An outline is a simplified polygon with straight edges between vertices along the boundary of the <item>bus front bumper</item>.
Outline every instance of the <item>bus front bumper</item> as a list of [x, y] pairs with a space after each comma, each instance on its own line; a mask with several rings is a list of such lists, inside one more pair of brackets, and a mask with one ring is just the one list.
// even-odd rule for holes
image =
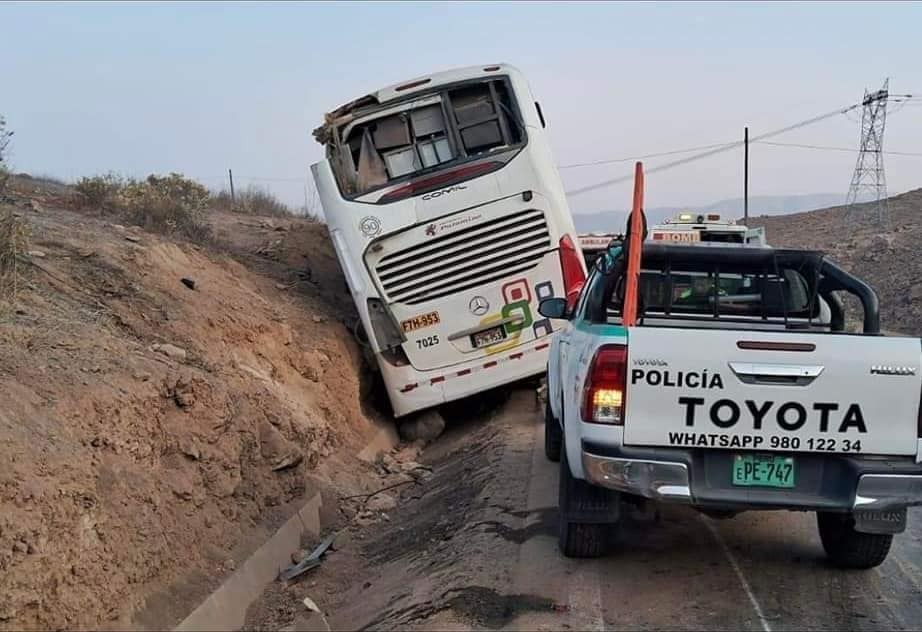
[[543, 337], [504, 352], [465, 363], [428, 371], [418, 371], [411, 366], [395, 367], [379, 360], [379, 366], [384, 379], [395, 416], [401, 417], [411, 413], [470, 396], [490, 389], [544, 373], [546, 369], [550, 341], [548, 337]]

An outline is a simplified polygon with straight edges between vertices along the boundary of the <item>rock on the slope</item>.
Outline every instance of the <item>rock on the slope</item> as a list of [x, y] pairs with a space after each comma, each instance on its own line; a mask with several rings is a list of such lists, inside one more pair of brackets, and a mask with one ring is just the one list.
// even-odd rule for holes
[[397, 500], [392, 496], [385, 493], [381, 493], [371, 498], [366, 505], [367, 510], [375, 512], [382, 512], [391, 511], [397, 507]]
[[260, 449], [262, 456], [270, 463], [272, 471], [281, 471], [295, 466], [301, 463], [303, 459], [303, 453], [294, 443], [286, 439], [277, 428], [267, 421], [260, 424]]
[[407, 441], [414, 441], [419, 440], [432, 441], [441, 435], [445, 429], [445, 422], [443, 417], [438, 412], [430, 410], [401, 423], [399, 429], [400, 434], [403, 439]]
[[187, 353], [185, 349], [176, 346], [168, 343], [164, 344], [158, 344], [160, 343], [152, 345], [151, 349], [166, 356], [178, 361], [185, 361], [187, 357]]

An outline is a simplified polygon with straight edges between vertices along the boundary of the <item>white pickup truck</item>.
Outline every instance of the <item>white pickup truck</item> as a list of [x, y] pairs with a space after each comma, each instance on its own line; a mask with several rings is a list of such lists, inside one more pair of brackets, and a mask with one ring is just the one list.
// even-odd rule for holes
[[[565, 555], [581, 558], [603, 554], [626, 503], [640, 505], [650, 500], [688, 504], [712, 516], [729, 517], [741, 511], [779, 509], [816, 512], [820, 537], [829, 559], [842, 568], [869, 568], [880, 564], [888, 554], [893, 534], [905, 530], [907, 506], [922, 504], [922, 417], [920, 413], [922, 346], [919, 339], [882, 337], [879, 333], [879, 309], [875, 291], [816, 252], [704, 243], [686, 246], [647, 240], [641, 254], [639, 325], [627, 329], [620, 324], [625, 265], [615, 246], [598, 259], [572, 310], [558, 297], [542, 301], [539, 311], [546, 317], [568, 320], [553, 342], [549, 358], [545, 442], [547, 457], [560, 461], [560, 548]], [[844, 293], [863, 308], [863, 334], [847, 334]]]

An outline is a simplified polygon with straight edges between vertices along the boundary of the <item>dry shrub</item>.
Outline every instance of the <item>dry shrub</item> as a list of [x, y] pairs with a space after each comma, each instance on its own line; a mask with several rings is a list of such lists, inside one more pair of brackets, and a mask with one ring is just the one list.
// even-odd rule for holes
[[210, 230], [204, 216], [208, 207], [209, 193], [204, 186], [177, 173], [172, 173], [167, 176], [150, 175], [144, 180], [135, 180], [110, 173], [105, 175], [83, 178], [75, 184], [76, 193], [74, 201], [77, 207], [104, 213], [113, 213], [123, 217], [125, 221], [163, 234], [178, 235], [199, 242], [209, 240]]
[[244, 190], [236, 192], [234, 200], [228, 191], [223, 190], [212, 196], [211, 201], [212, 207], [222, 210], [254, 215], [282, 217], [287, 217], [295, 215], [292, 209], [267, 190], [251, 185]]
[[27, 248], [27, 229], [24, 221], [14, 213], [11, 207], [0, 207], [0, 302], [15, 298], [17, 288], [19, 272], [19, 259], [25, 255]]
[[203, 185], [176, 173], [163, 177], [151, 175], [143, 182], [132, 181], [122, 188], [118, 197], [120, 207], [124, 209], [129, 221], [147, 229], [167, 234], [178, 234], [195, 241], [206, 241], [210, 236], [210, 229], [205, 220], [205, 213], [208, 206], [209, 192]]
[[111, 172], [107, 174], [90, 177], [83, 177], [75, 184], [74, 205], [82, 209], [92, 209], [101, 212], [109, 212], [118, 210], [118, 195], [128, 182], [121, 176]]

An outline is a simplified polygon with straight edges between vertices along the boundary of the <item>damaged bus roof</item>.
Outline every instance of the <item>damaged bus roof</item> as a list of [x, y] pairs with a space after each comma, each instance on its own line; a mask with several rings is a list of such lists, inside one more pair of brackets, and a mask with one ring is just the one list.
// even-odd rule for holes
[[358, 98], [338, 107], [324, 115], [324, 124], [314, 130], [313, 135], [319, 143], [324, 144], [330, 141], [330, 128], [346, 124], [376, 109], [382, 105], [392, 101], [400, 100], [410, 95], [457, 82], [474, 78], [479, 75], [487, 76], [495, 74], [519, 74], [518, 69], [508, 64], [501, 63], [489, 65], [464, 67], [430, 74], [393, 84]]

